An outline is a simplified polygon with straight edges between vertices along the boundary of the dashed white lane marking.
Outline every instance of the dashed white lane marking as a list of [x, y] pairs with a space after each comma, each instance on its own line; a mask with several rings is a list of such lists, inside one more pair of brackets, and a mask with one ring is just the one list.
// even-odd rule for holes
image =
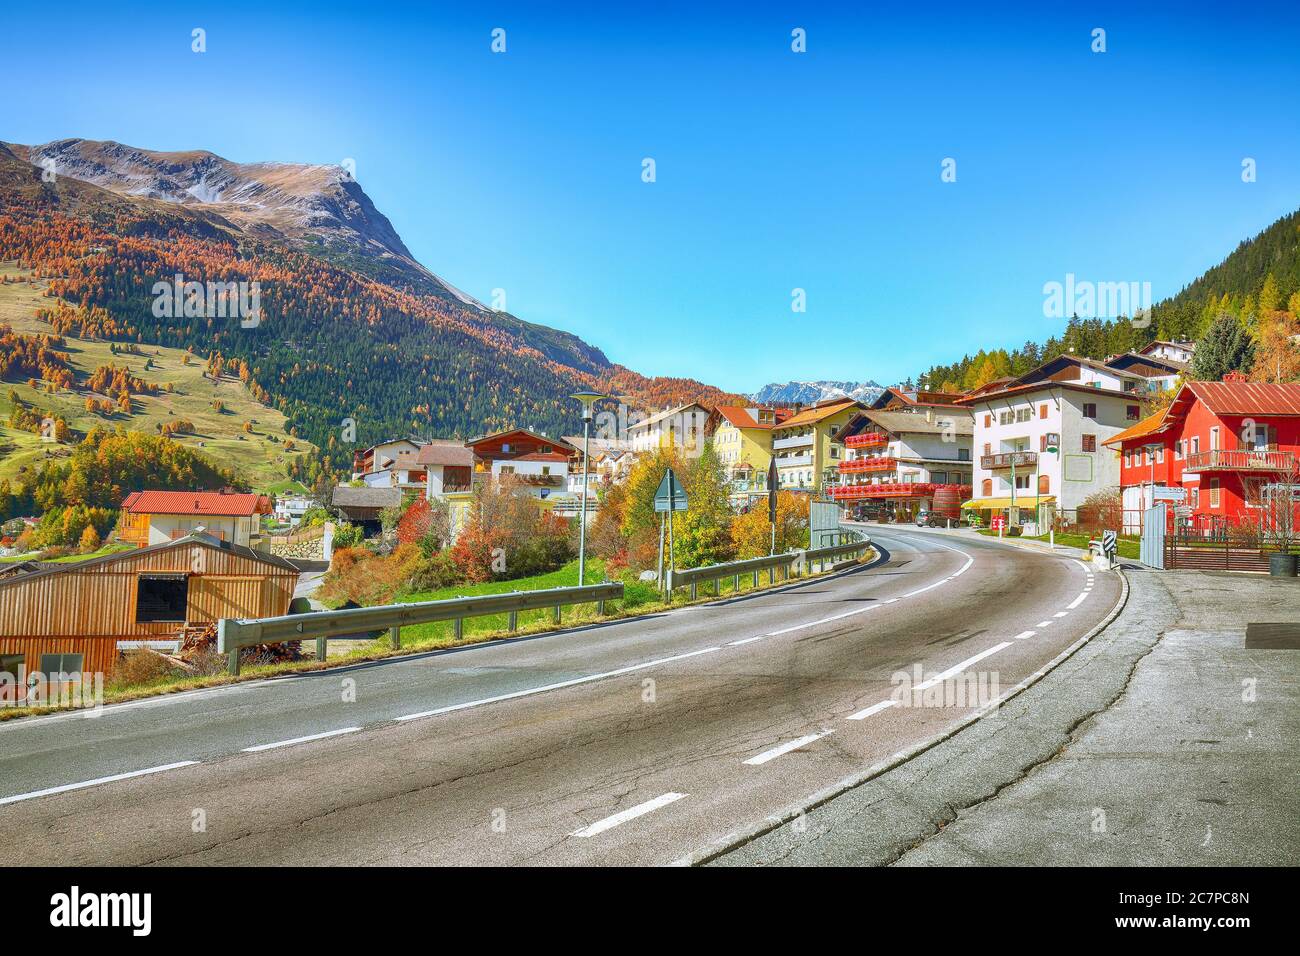
[[821, 619], [769, 632], [766, 636], [779, 636], [796, 631], [829, 623], [849, 617], [872, 611], [884, 605], [895, 603], [901, 599], [913, 597], [949, 582], [967, 570], [974, 562], [973, 556], [959, 550], [942, 545], [938, 546], [963, 556], [966, 562], [961, 569], [948, 578], [941, 579], [927, 586], [897, 597], [883, 600], [876, 604], [828, 616]]
[[1086, 591], [1075, 598], [1071, 603], [1066, 606], [1068, 610], [1076, 609], [1088, 596], [1088, 592]]
[[914, 686], [912, 691], [920, 691], [926, 689], [961, 673], [975, 663], [1007, 647], [1011, 646], [1011, 642], [1002, 642], [975, 655], [958, 664], [953, 666]]
[[574, 837], [589, 838], [684, 798], [687, 794], [670, 792], [638, 805], [622, 811], [569, 834]]
[[1036, 630], [1027, 630], [1015, 635], [1015, 640], [1023, 640], [1032, 637], [1036, 634]]
[[1062, 618], [1068, 615], [1068, 611], [1061, 611], [1054, 614], [1054, 618]]
[[785, 754], [798, 749], [830, 734], [832, 730], [825, 730], [798, 738], [776, 747], [743, 761], [746, 765], [757, 766], [764, 764]]
[[1054, 622], [1050, 620], [1044, 620], [1046, 621], [1039, 622], [1036, 626], [1037, 628], [1041, 628], [1049, 626]]
[[289, 746], [301, 743], [324, 739], [360, 731], [361, 727], [350, 727], [330, 731], [244, 748], [241, 752], [248, 753], [255, 753]]
[[845, 612], [802, 624], [793, 626], [770, 632], [766, 636], [777, 636], [835, 621], [855, 615], [874, 610], [881, 606], [877, 604], [855, 609]]
[[855, 721], [864, 719], [898, 704], [898, 700], [890, 699], [872, 705], [847, 717], [846, 719]]
[[197, 764], [197, 761], [182, 761], [150, 768], [103, 777], [81, 782], [63, 785], [23, 794], [0, 798], [0, 805], [9, 804], [51, 795], [82, 789], [94, 786], [167, 771]]
[[713, 646], [693, 651], [627, 666], [622, 668], [522, 690], [492, 697], [451, 705], [427, 711], [396, 717], [393, 721], [402, 722], [429, 717], [499, 702], [516, 699], [587, 683], [713, 652], [720, 650], [720, 646]]

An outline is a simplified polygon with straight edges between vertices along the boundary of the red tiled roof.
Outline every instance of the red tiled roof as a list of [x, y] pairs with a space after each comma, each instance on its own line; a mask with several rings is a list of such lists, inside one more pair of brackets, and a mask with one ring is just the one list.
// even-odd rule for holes
[[181, 491], [142, 491], [129, 494], [121, 507], [132, 514], [174, 514], [228, 516], [248, 516], [271, 513], [272, 507], [269, 499], [265, 496], [249, 493], [195, 492]]
[[1190, 389], [1215, 415], [1228, 414], [1300, 416], [1300, 383], [1265, 383], [1190, 381], [1185, 384], [1185, 388]]
[[764, 407], [761, 410], [774, 412], [775, 422], [761, 423], [754, 419], [747, 407], [737, 406], [719, 406], [715, 409], [721, 416], [734, 426], [738, 428], [747, 428], [770, 429], [782, 423], [783, 420], [790, 417], [792, 413], [787, 409], [768, 408]]
[[1102, 442], [1106, 446], [1122, 447], [1125, 442], [1155, 434], [1165, 430], [1168, 425], [1167, 409], [1152, 414], [1134, 425]]
[[778, 423], [778, 428], [801, 426], [819, 422], [853, 406], [862, 406], [858, 401], [845, 396], [822, 401], [805, 409], [783, 422]]

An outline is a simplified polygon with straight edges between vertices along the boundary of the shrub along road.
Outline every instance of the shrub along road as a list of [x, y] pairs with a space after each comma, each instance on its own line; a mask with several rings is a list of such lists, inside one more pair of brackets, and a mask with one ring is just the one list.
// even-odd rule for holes
[[[666, 863], [705, 847], [962, 721], [976, 702], [942, 700], [957, 674], [980, 672], [1003, 692], [1041, 667], [1112, 611], [1122, 588], [1116, 575], [1091, 571], [1080, 561], [975, 541], [955, 543], [905, 529], [871, 529], [883, 559], [876, 564], [766, 592], [639, 618], [348, 668], [111, 706], [94, 719], [67, 714], [0, 725], [0, 815], [17, 845], [11, 859], [64, 863], [311, 864], [406, 863]], [[890, 705], [893, 674], [922, 666], [923, 706]]]

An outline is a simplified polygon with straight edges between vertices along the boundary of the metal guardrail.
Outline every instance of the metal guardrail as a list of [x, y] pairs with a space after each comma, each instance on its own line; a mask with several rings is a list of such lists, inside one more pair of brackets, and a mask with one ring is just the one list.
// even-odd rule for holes
[[808, 550], [801, 553], [805, 567], [809, 566], [815, 563], [819, 565], [819, 570], [825, 570], [827, 561], [834, 563], [837, 558], [848, 556], [858, 556], [871, 546], [869, 540], [863, 540]]
[[624, 598], [624, 585], [620, 582], [606, 582], [601, 584], [569, 587], [330, 611], [316, 611], [302, 614], [247, 620], [224, 618], [218, 622], [217, 651], [228, 655], [228, 673], [239, 674], [239, 650], [244, 647], [315, 638], [317, 660], [325, 660], [328, 638], [388, 629], [393, 650], [400, 648], [400, 627], [416, 624], [452, 620], [456, 639], [462, 637], [464, 618], [509, 613], [509, 630], [514, 631], [518, 625], [517, 614], [522, 611], [553, 608], [555, 621], [560, 622], [562, 606], [596, 602], [599, 613], [603, 614], [605, 601]]
[[724, 577], [733, 577], [737, 590], [739, 585], [739, 576], [751, 573], [754, 587], [758, 586], [760, 572], [767, 571], [769, 575], [769, 583], [776, 583], [778, 570], [784, 580], [790, 577], [790, 568], [799, 557], [800, 552], [788, 552], [780, 554], [723, 563], [690, 569], [669, 569], [667, 575], [667, 592], [671, 600], [672, 591], [680, 587], [689, 586], [692, 600], [698, 595], [698, 584], [702, 581], [714, 581], [716, 594], [718, 581]]
[[767, 570], [770, 584], [775, 584], [779, 571], [783, 580], [802, 573], [814, 563], [824, 570], [827, 562], [846, 555], [859, 555], [871, 546], [869, 539], [856, 529], [845, 529], [843, 533], [858, 535], [860, 540], [823, 547], [723, 563], [692, 569], [669, 569], [667, 577], [667, 593], [670, 600], [673, 589], [689, 586], [691, 599], [696, 599], [700, 582], [713, 581], [715, 594], [720, 593], [720, 579], [727, 577], [733, 577], [733, 588], [738, 591], [741, 574], [751, 574], [753, 587], [758, 587], [760, 573]]

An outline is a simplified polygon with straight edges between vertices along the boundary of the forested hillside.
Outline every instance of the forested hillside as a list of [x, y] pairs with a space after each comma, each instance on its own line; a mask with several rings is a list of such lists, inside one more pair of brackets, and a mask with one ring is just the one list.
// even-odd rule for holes
[[[244, 383], [253, 396], [284, 413], [287, 429], [321, 447], [327, 468], [342, 468], [356, 446], [397, 434], [461, 437], [519, 424], [557, 434], [578, 428], [577, 406], [568, 396], [577, 388], [604, 387], [648, 408], [694, 399], [714, 403], [733, 397], [689, 379], [650, 379], [608, 361], [603, 354], [571, 335], [469, 307], [453, 299], [389, 285], [285, 245], [245, 234], [215, 215], [153, 200], [128, 198], [64, 176], [47, 183], [36, 168], [0, 144], [0, 258], [44, 281], [49, 305], [42, 313], [54, 334], [70, 338], [142, 343], [191, 350], [205, 361], [218, 354], [225, 365], [248, 368]], [[178, 273], [187, 282], [258, 282], [261, 312], [255, 327], [200, 307], [174, 315], [155, 315], [155, 282], [171, 282]], [[13, 361], [30, 365], [30, 354]]]

